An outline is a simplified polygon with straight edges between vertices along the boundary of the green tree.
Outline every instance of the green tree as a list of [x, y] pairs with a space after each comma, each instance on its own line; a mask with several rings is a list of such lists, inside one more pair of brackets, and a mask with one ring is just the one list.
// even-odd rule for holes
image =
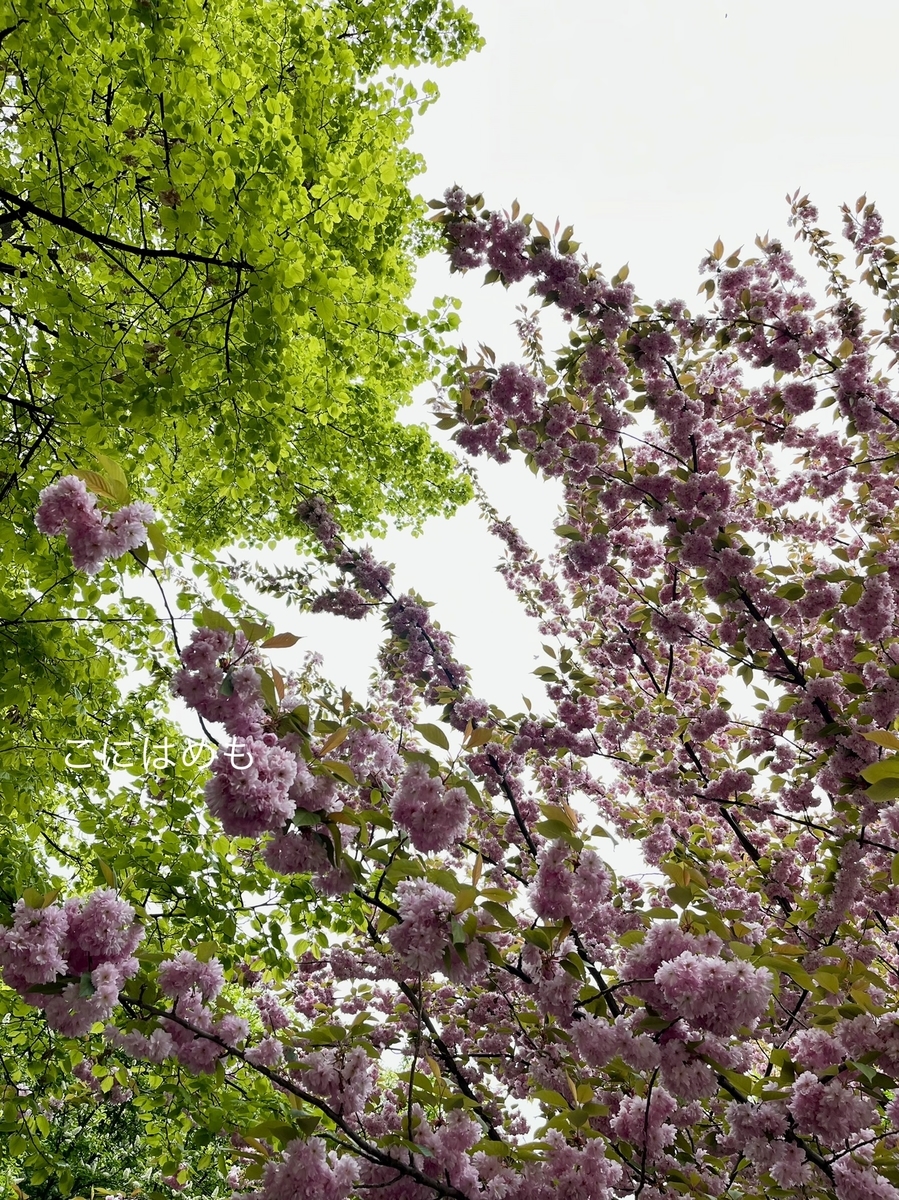
[[2, 50], [6, 128], [0, 151], [0, 271], [4, 275], [3, 404], [11, 411], [2, 494], [41, 480], [62, 461], [82, 466], [99, 450], [112, 451], [127, 467], [136, 462], [179, 528], [189, 528], [192, 542], [218, 545], [236, 529], [269, 537], [302, 484], [331, 495], [361, 529], [386, 512], [408, 522], [454, 505], [466, 496], [449, 462], [420, 429], [398, 426], [395, 409], [427, 374], [442, 319], [423, 323], [407, 309], [419, 209], [407, 187], [419, 161], [404, 147], [418, 99], [413, 86], [372, 77], [385, 63], [446, 62], [474, 45], [474, 28], [447, 0], [332, 4], [155, 2], [54, 4], [29, 0], [4, 5]]
[[[260, 542], [289, 530], [298, 496], [313, 490], [329, 497], [351, 529], [377, 528], [386, 513], [407, 524], [464, 501], [468, 489], [422, 428], [397, 423], [397, 408], [433, 367], [441, 333], [456, 320], [450, 305], [421, 319], [406, 304], [423, 223], [408, 186], [418, 161], [405, 147], [413, 113], [434, 98], [430, 83], [420, 106], [414, 89], [384, 75], [384, 65], [450, 62], [478, 43], [472, 21], [447, 0], [378, 0], [374, 3], [112, 3], [3, 0], [0, 13], [4, 130], [0, 143], [0, 410], [4, 414], [0, 442], [0, 700], [7, 724], [0, 750], [0, 787], [21, 816], [21, 797], [42, 794], [65, 767], [57, 751], [69, 740], [122, 740], [147, 711], [122, 703], [116, 683], [124, 654], [150, 668], [163, 635], [149, 606], [133, 601], [111, 614], [103, 593], [113, 585], [73, 582], [67, 557], [36, 536], [32, 517], [39, 490], [61, 474], [100, 465], [108, 453], [168, 516], [168, 545], [207, 556], [235, 534]], [[100, 783], [81, 774], [79, 790]]]
[[[128, 484], [166, 515], [166, 528], [152, 531], [158, 558], [176, 563], [182, 609], [204, 601], [248, 612], [215, 552], [236, 536], [258, 544], [297, 530], [292, 517], [300, 496], [322, 493], [350, 529], [378, 531], [385, 517], [410, 525], [465, 501], [469, 488], [423, 429], [397, 422], [397, 411], [440, 359], [441, 336], [457, 322], [451, 302], [440, 302], [424, 317], [408, 308], [414, 265], [430, 234], [408, 185], [420, 164], [406, 146], [412, 121], [437, 95], [429, 82], [421, 95], [386, 69], [453, 62], [479, 44], [471, 18], [448, 0], [186, 2], [170, 0], [0, 0], [3, 129], [0, 135], [0, 809], [0, 903], [6, 911], [24, 890], [127, 880], [161, 954], [174, 918], [189, 923], [195, 942], [228, 943], [240, 922], [249, 953], [286, 954], [285, 932], [325, 918], [310, 887], [299, 886], [260, 916], [241, 890], [246, 863], [196, 812], [193, 800], [205, 766], [185, 758], [183, 737], [167, 717], [169, 639], [177, 645], [177, 609], [164, 623], [148, 601], [123, 595], [115, 571], [92, 578], [75, 573], [65, 544], [36, 533], [33, 516], [40, 489], [72, 471], [101, 471], [112, 507], [122, 504]], [[40, 1078], [5, 1083], [3, 1119], [20, 1130], [11, 1178], [81, 1190], [103, 1182], [62, 1175], [73, 1144], [43, 1137], [38, 1103], [23, 1121], [17, 1087], [49, 1103], [82, 1103], [59, 1068], [69, 1051], [50, 1035]], [[191, 1159], [190, 1133], [154, 1111], [136, 1142], [149, 1179], [171, 1160]], [[4, 996], [0, 1016], [12, 1063], [33, 1019]], [[139, 688], [121, 686], [136, 666], [147, 672]], [[166, 1080], [168, 1103], [181, 1094], [175, 1078]]]

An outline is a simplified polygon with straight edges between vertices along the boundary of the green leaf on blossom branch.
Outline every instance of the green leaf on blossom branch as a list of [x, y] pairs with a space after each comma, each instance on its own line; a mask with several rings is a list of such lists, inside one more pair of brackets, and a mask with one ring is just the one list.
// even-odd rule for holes
[[874, 784], [887, 779], [899, 779], [899, 755], [882, 759], [875, 763], [865, 768], [861, 772], [862, 777], [869, 783]]

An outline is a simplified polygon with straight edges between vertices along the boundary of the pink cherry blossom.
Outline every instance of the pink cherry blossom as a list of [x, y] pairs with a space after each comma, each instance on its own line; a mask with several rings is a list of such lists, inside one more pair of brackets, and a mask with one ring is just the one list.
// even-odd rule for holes
[[262, 734], [266, 718], [259, 677], [255, 667], [259, 657], [241, 632], [230, 634], [225, 630], [202, 627], [194, 632], [190, 642], [181, 653], [182, 668], [173, 674], [172, 691], [207, 720], [221, 722], [230, 735], [238, 737], [258, 736]]
[[158, 970], [158, 980], [160, 989], [165, 995], [178, 1000], [192, 990], [196, 990], [206, 1001], [216, 998], [224, 985], [224, 974], [219, 960], [213, 957], [201, 962], [191, 951], [183, 950], [173, 959], [162, 963]]
[[398, 908], [402, 922], [388, 930], [387, 936], [394, 949], [405, 964], [414, 971], [425, 973], [432, 971], [441, 963], [449, 941], [449, 922], [455, 900], [448, 891], [421, 880], [403, 881], [397, 888]]
[[413, 845], [417, 850], [428, 853], [445, 849], [464, 836], [467, 823], [469, 804], [465, 790], [459, 787], [446, 789], [439, 777], [431, 776], [426, 765], [422, 763], [413, 763], [406, 771], [391, 801], [391, 814], [398, 825], [409, 833]]
[[678, 1107], [674, 1099], [663, 1087], [655, 1087], [648, 1098], [636, 1096], [625, 1097], [621, 1102], [618, 1112], [611, 1122], [612, 1128], [616, 1134], [640, 1149], [645, 1151], [648, 1159], [652, 1160], [661, 1154], [665, 1146], [673, 1141], [677, 1131], [675, 1126], [668, 1121]]
[[242, 1193], [238, 1200], [297, 1200], [302, 1197], [318, 1200], [347, 1200], [358, 1175], [358, 1167], [350, 1156], [339, 1157], [334, 1151], [326, 1151], [322, 1138], [313, 1137], [306, 1141], [295, 1140], [288, 1143], [280, 1160], [267, 1163], [260, 1189], [251, 1193]]
[[870, 1101], [842, 1083], [839, 1079], [831, 1079], [825, 1082], [820, 1081], [814, 1073], [806, 1071], [799, 1075], [792, 1087], [788, 1106], [800, 1131], [810, 1133], [819, 1138], [824, 1144], [836, 1147], [847, 1139], [876, 1124], [876, 1114]]
[[[43, 1009], [50, 1026], [67, 1036], [82, 1036], [96, 1021], [104, 1021], [113, 1011], [124, 983], [136, 974], [139, 964], [132, 954], [144, 935], [141, 926], [134, 921], [134, 910], [111, 890], [99, 889], [86, 900], [73, 896], [64, 905], [52, 904], [36, 910], [21, 900], [17, 903], [13, 925], [0, 931], [0, 964], [6, 984], [20, 993], [29, 1005]], [[58, 984], [58, 990], [34, 990], [50, 984]]]
[[289, 793], [297, 772], [296, 756], [282, 746], [274, 734], [234, 740], [228, 748], [220, 748], [212, 764], [212, 774], [204, 793], [211, 814], [219, 820], [225, 832], [232, 836], [255, 836], [267, 830], [279, 830], [294, 813], [295, 805]]
[[834, 1176], [838, 1200], [899, 1200], [899, 1190], [890, 1183], [885, 1177], [870, 1166], [859, 1163], [849, 1155], [837, 1160], [834, 1165]]
[[283, 1059], [283, 1047], [280, 1041], [272, 1037], [267, 1037], [254, 1046], [248, 1048], [245, 1052], [245, 1059], [252, 1064], [269, 1068], [273, 1068], [279, 1065]]
[[766, 967], [755, 968], [743, 960], [725, 961], [719, 958], [685, 951], [675, 958], [662, 964], [655, 973], [654, 980], [662, 993], [667, 1011], [678, 1014], [698, 1026], [720, 1034], [732, 1033], [743, 1027], [753, 1028], [767, 1007], [771, 995], [772, 975]]
[[118, 558], [146, 542], [147, 526], [157, 519], [152, 506], [143, 502], [132, 502], [108, 516], [97, 507], [97, 499], [77, 476], [65, 476], [56, 483], [43, 489], [40, 494], [40, 504], [35, 515], [35, 523], [40, 531], [49, 535], [65, 534], [75, 568], [93, 575], [107, 559]]

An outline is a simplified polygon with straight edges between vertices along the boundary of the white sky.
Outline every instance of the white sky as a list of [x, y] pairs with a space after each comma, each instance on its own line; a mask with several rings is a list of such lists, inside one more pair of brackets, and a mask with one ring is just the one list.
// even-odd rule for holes
[[[627, 261], [639, 296], [650, 302], [677, 296], [697, 305], [698, 261], [720, 234], [730, 252], [768, 230], [792, 241], [784, 195], [801, 186], [818, 203], [825, 229], [840, 230], [839, 205], [865, 192], [878, 202], [889, 230], [899, 229], [899, 165], [894, 76], [882, 53], [899, 33], [897, 10], [888, 2], [810, 3], [805, 0], [629, 0], [613, 4], [595, 0], [473, 0], [469, 5], [488, 44], [480, 53], [447, 69], [420, 74], [438, 81], [442, 98], [419, 119], [413, 145], [429, 165], [418, 186], [428, 200], [456, 181], [497, 209], [516, 199], [545, 222], [573, 223], [582, 248], [611, 274]], [[542, 687], [532, 674], [541, 639], [494, 571], [498, 548], [469, 507], [450, 522], [431, 521], [422, 539], [396, 533], [374, 547], [397, 566], [397, 583], [438, 602], [433, 615], [457, 637], [458, 656], [473, 668], [475, 691], [509, 711], [519, 710], [522, 693], [539, 705]], [[502, 361], [517, 356], [511, 322], [527, 288], [481, 287], [481, 275], [451, 276], [437, 257], [421, 265], [415, 301], [424, 308], [439, 293], [462, 297], [460, 337], [470, 346], [486, 340]], [[559, 490], [541, 483], [516, 461], [502, 467], [479, 460], [483, 482], [502, 516], [509, 515], [542, 553], [549, 550]], [[326, 616], [292, 617], [289, 625], [324, 654], [329, 674], [362, 694], [379, 633], [377, 627]], [[410, 419], [427, 420], [423, 406]]]

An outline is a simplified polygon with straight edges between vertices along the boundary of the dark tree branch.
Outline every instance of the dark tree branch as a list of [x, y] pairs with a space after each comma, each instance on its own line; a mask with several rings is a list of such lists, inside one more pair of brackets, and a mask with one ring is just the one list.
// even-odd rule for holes
[[181, 261], [200, 265], [217, 266], [240, 272], [255, 270], [250, 264], [243, 260], [232, 260], [178, 249], [136, 246], [93, 231], [72, 218], [51, 212], [0, 187], [0, 199], [20, 212], [25, 213], [90, 241], [99, 247], [116, 250], [137, 256], [142, 259], [159, 259]]

